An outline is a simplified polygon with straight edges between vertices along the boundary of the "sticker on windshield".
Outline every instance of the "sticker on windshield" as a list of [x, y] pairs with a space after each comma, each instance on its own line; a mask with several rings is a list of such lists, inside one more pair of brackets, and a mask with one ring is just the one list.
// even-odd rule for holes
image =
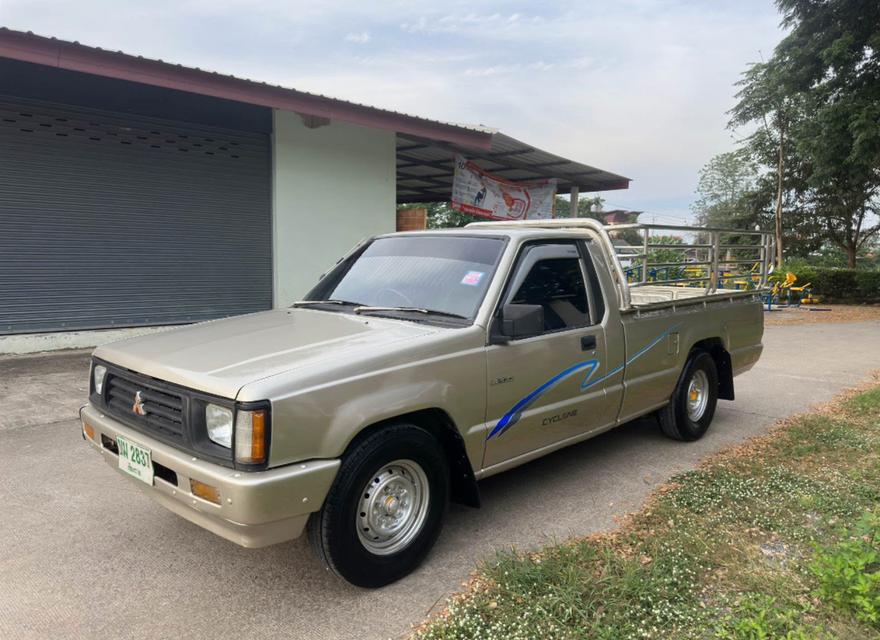
[[479, 284], [485, 272], [475, 271], [469, 271], [463, 278], [461, 282], [462, 285], [476, 286]]

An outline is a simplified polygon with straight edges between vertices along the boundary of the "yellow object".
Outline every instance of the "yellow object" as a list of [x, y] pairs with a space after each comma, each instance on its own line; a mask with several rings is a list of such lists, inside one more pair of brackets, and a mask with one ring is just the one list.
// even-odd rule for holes
[[190, 479], [191, 490], [192, 494], [203, 499], [216, 504], [220, 504], [220, 494], [218, 488], [199, 481], [194, 479]]

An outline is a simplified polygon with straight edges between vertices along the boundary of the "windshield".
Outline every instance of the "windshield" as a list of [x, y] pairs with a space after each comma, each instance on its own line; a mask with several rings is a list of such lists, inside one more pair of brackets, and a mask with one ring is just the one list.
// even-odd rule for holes
[[484, 296], [504, 247], [503, 238], [454, 236], [426, 236], [385, 237], [376, 239], [360, 254], [330, 273], [308, 296], [308, 300], [336, 300], [372, 307], [401, 307], [422, 309], [460, 316], [469, 319], [473, 318]]

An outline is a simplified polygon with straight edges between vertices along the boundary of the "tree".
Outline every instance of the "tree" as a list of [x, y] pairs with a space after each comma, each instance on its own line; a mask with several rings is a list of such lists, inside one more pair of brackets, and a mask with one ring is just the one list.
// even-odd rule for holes
[[[742, 88], [735, 94], [739, 101], [730, 112], [731, 118], [729, 126], [734, 127], [755, 123], [760, 126], [746, 141], [752, 155], [763, 160], [764, 164], [773, 166], [775, 192], [774, 221], [777, 265], [782, 263], [784, 249], [783, 226], [783, 215], [786, 186], [786, 171], [790, 169], [785, 159], [790, 152], [789, 135], [801, 112], [798, 97], [787, 92], [777, 65], [772, 62], [752, 65], [745, 73], [743, 79], [736, 84]], [[768, 161], [771, 154], [775, 161]]]
[[[583, 196], [579, 197], [577, 205], [577, 217], [590, 218], [596, 219], [601, 221], [601, 214], [605, 200], [603, 198], [598, 196], [585, 197]], [[571, 208], [569, 200], [556, 195], [555, 208], [555, 217], [560, 218], [572, 217], [570, 215]]]
[[697, 199], [691, 208], [699, 224], [707, 226], [718, 226], [745, 229], [753, 229], [757, 222], [755, 212], [742, 206], [746, 199], [755, 189], [758, 179], [758, 172], [756, 164], [744, 149], [717, 155], [710, 160], [700, 171], [697, 189]]
[[[472, 222], [486, 221], [487, 218], [461, 212], [453, 209], [449, 202], [434, 202], [432, 203], [404, 204], [398, 205], [398, 208], [407, 208], [415, 206], [424, 207], [427, 211], [427, 227], [433, 229], [462, 227]], [[581, 197], [578, 202], [578, 217], [591, 217], [595, 219], [601, 219], [600, 214], [604, 200], [599, 196]], [[556, 217], [569, 217], [569, 201], [556, 195]]]
[[452, 208], [449, 202], [432, 202], [430, 203], [406, 203], [397, 205], [397, 209], [406, 209], [416, 207], [420, 207], [426, 209], [427, 213], [427, 228], [431, 229], [448, 228], [455, 228], [462, 227], [471, 222], [481, 221], [485, 221], [486, 218], [460, 212]]
[[[676, 249], [665, 247], [649, 250], [648, 255], [648, 262], [655, 263], [682, 263], [686, 261], [686, 253], [685, 249]], [[650, 236], [648, 240], [649, 245], [683, 245], [684, 241], [682, 237], [671, 235], [660, 235], [656, 236]]]
[[[817, 110], [818, 118], [805, 123], [801, 146], [812, 160], [812, 171], [809, 181], [813, 189], [813, 198], [825, 224], [829, 240], [845, 252], [848, 266], [854, 269], [859, 252], [880, 232], [880, 222], [876, 222], [879, 203], [877, 196], [880, 189], [880, 153], [864, 152], [858, 149], [859, 143], [853, 122], [858, 119], [861, 105], [851, 102], [830, 104]], [[874, 129], [880, 127], [875, 121]]]
[[461, 212], [453, 208], [449, 202], [437, 202], [435, 203], [425, 203], [423, 206], [427, 208], [427, 227], [432, 229], [447, 228], [455, 228], [462, 227], [472, 222], [485, 221], [486, 218]]
[[[701, 169], [697, 189], [697, 198], [691, 208], [698, 222], [703, 225], [748, 230], [773, 226], [778, 200], [778, 178], [772, 159], [777, 144], [761, 130], [752, 135], [747, 145], [733, 152], [723, 153], [714, 157]], [[793, 147], [789, 145], [783, 165], [787, 167], [781, 201], [782, 218], [786, 221], [784, 242], [788, 256], [802, 256], [816, 250], [823, 242], [824, 227], [816, 222], [811, 206], [804, 196], [801, 161], [795, 156]], [[727, 237], [726, 242], [752, 244], [756, 241], [753, 236]], [[770, 165], [770, 169], [758, 170], [761, 163]]]
[[[772, 148], [775, 161], [777, 247], [781, 258], [783, 213], [787, 196], [822, 224], [826, 237], [846, 252], [848, 264], [854, 268], [859, 251], [880, 232], [880, 223], [876, 222], [880, 184], [880, 52], [880, 4], [875, 0], [776, 0], [783, 17], [783, 25], [791, 30], [775, 49], [771, 60], [751, 67], [740, 82], [739, 101], [731, 113], [731, 125], [758, 124], [758, 130], [746, 141], [750, 151], [768, 167], [768, 148]], [[789, 172], [788, 160], [795, 158], [797, 169]]]
[[846, 252], [849, 267], [855, 267], [857, 254], [880, 232], [880, 223], [871, 222], [877, 215], [880, 184], [880, 39], [880, 4], [875, 0], [776, 0], [783, 15], [783, 25], [792, 29], [774, 53], [787, 77], [790, 89], [808, 96], [814, 116], [805, 123], [799, 142], [800, 148], [809, 157], [812, 167], [810, 179], [818, 206], [825, 219], [830, 240]]

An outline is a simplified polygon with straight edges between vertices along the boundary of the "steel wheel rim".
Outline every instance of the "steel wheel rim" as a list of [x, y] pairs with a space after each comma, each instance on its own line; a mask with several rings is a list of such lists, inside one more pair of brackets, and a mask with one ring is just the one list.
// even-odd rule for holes
[[407, 547], [421, 531], [427, 518], [430, 490], [427, 476], [421, 466], [413, 460], [399, 459], [382, 466], [373, 474], [362, 490], [355, 519], [360, 542], [370, 552], [377, 555], [390, 555]]
[[692, 376], [688, 386], [687, 397], [687, 414], [689, 419], [694, 422], [699, 421], [704, 415], [708, 405], [709, 393], [709, 382], [707, 374], [702, 369], [698, 369]]

